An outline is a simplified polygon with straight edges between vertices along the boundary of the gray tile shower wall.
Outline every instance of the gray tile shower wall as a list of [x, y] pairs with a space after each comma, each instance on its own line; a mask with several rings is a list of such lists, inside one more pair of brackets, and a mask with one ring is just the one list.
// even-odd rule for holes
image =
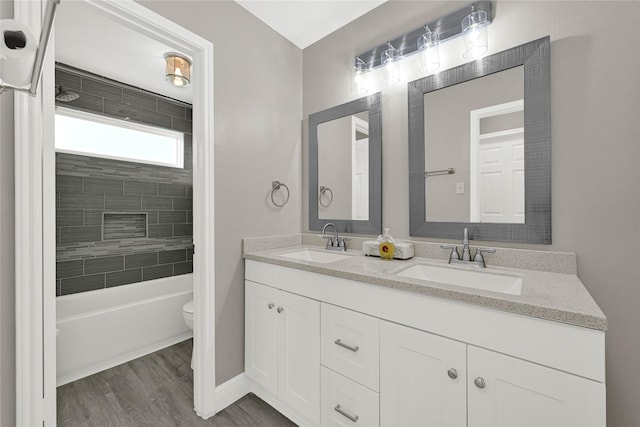
[[190, 105], [179, 101], [168, 98], [97, 75], [62, 64], [56, 64], [55, 77], [56, 84], [61, 86], [80, 95], [77, 99], [67, 102], [56, 101], [56, 105], [126, 120], [174, 130], [190, 134], [192, 133], [192, 110]]
[[[123, 179], [111, 179], [72, 176], [57, 174], [57, 263], [58, 295], [62, 295], [133, 283], [151, 279], [189, 273], [194, 269], [190, 258], [192, 251], [192, 198], [182, 197], [191, 191], [191, 185], [143, 181], [135, 181], [130, 177]], [[69, 154], [58, 154], [59, 173]], [[88, 157], [86, 167], [96, 170], [91, 164], [92, 158]], [[158, 177], [170, 182], [170, 176]], [[171, 174], [171, 169], [167, 168], [166, 174]]]
[[58, 105], [113, 117], [118, 117], [185, 132], [185, 168], [181, 169], [56, 152], [56, 227], [57, 249], [56, 290], [58, 296], [135, 283], [143, 281], [189, 273], [193, 271], [192, 179], [191, 106], [84, 72], [75, 73], [56, 68], [56, 83], [81, 95], [77, 100], [66, 103], [56, 101]]

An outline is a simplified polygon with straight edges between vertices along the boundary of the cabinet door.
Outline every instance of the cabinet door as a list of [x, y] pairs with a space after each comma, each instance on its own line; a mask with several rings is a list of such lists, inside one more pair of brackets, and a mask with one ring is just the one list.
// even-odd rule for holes
[[466, 344], [388, 322], [380, 322], [380, 328], [380, 422], [381, 426], [421, 426], [466, 426]]
[[277, 363], [278, 359], [277, 355], [278, 347], [277, 323], [278, 319], [276, 312], [278, 293], [276, 289], [245, 280], [245, 371], [248, 376], [273, 394], [277, 394]]
[[526, 426], [559, 426], [568, 427], [605, 426], [605, 388], [604, 384], [504, 355], [472, 346], [468, 346], [468, 405], [469, 426], [507, 426], [511, 427]]
[[320, 302], [285, 292], [280, 292], [276, 306], [278, 321], [278, 395], [282, 402], [295, 409], [315, 424], [319, 424], [320, 420]]

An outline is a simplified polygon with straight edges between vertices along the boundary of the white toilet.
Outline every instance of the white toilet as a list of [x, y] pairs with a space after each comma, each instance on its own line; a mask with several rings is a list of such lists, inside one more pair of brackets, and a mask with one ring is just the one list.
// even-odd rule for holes
[[[194, 308], [193, 301], [191, 301], [186, 303], [183, 307], [182, 312], [183, 310], [183, 317], [187, 326], [192, 330], [193, 330], [193, 324]], [[192, 353], [191, 366], [192, 370], [194, 366], [194, 357]]]

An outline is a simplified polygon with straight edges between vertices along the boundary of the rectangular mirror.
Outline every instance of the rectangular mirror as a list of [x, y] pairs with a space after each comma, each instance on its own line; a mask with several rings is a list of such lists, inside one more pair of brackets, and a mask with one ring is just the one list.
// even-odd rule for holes
[[425, 179], [426, 221], [438, 222], [524, 223], [524, 159], [523, 112], [524, 82], [523, 65], [477, 79], [468, 81], [424, 94], [424, 127], [430, 131], [425, 133]]
[[548, 37], [409, 83], [410, 227], [412, 236], [459, 238], [464, 227], [469, 227], [474, 239], [512, 242], [551, 243], [549, 67], [549, 41]]
[[334, 223], [340, 232], [370, 234], [381, 233], [381, 130], [380, 93], [309, 115], [309, 230], [320, 230], [328, 222]]

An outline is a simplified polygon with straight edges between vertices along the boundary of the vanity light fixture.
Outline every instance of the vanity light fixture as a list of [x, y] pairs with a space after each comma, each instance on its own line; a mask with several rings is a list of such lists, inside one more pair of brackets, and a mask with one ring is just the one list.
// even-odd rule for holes
[[378, 68], [385, 67], [383, 81], [391, 82], [400, 82], [400, 73], [399, 60], [416, 53], [420, 54], [420, 72], [427, 74], [435, 72], [440, 66], [439, 50], [441, 44], [459, 36], [465, 36], [465, 45], [464, 58], [477, 58], [488, 51], [487, 28], [492, 19], [491, 0], [480, 0], [427, 24], [356, 56], [354, 62], [354, 85], [358, 86], [355, 80], [364, 81], [367, 72]]
[[462, 20], [462, 30], [465, 46], [465, 51], [462, 57], [469, 59], [473, 59], [478, 58], [488, 51], [488, 42], [487, 29], [488, 21], [486, 12], [482, 10], [476, 11], [474, 5], [471, 5], [471, 13]]
[[166, 67], [165, 80], [177, 87], [185, 87], [190, 84], [191, 76], [191, 61], [185, 56], [181, 54], [173, 52], [169, 52], [164, 55], [166, 63]]
[[367, 73], [368, 70], [365, 62], [360, 58], [356, 57], [355, 67], [354, 65], [353, 74], [354, 92], [360, 95], [364, 95], [368, 94], [369, 90], [369, 79]]
[[440, 67], [439, 44], [439, 37], [438, 33], [433, 33], [427, 24], [425, 27], [426, 32], [419, 37], [417, 41], [417, 46], [420, 62], [420, 66], [419, 71], [424, 74], [430, 74], [436, 72]]
[[387, 49], [382, 52], [381, 57], [381, 63], [384, 67], [383, 83], [389, 85], [394, 85], [400, 82], [400, 68], [398, 62], [401, 57], [398, 49], [394, 48], [394, 47], [391, 43], [387, 42]]

